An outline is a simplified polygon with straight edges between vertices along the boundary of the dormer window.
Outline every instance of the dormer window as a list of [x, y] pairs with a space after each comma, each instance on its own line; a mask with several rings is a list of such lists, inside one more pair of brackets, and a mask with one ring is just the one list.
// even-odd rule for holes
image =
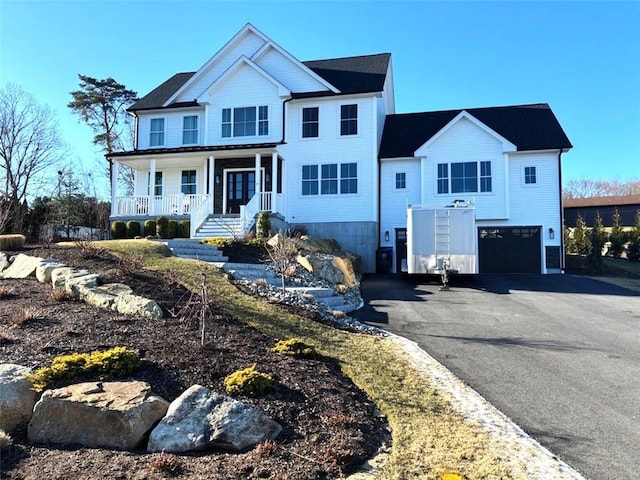
[[268, 115], [268, 106], [261, 106], [257, 107], [246, 107], [228, 108], [222, 109], [222, 127], [221, 136], [224, 138], [254, 136], [265, 136], [269, 134]]
[[150, 121], [150, 139], [149, 144], [151, 147], [158, 146], [164, 146], [164, 130], [165, 118], [152, 118]]

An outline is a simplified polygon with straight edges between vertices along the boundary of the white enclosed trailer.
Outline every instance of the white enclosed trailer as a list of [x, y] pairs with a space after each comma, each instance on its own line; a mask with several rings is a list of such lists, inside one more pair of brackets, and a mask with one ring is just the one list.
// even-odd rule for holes
[[407, 210], [407, 273], [412, 274], [443, 274], [447, 273], [470, 274], [478, 274], [477, 239], [474, 205], [463, 201], [455, 201], [452, 205], [442, 208], [437, 208], [420, 205], [408, 205]]

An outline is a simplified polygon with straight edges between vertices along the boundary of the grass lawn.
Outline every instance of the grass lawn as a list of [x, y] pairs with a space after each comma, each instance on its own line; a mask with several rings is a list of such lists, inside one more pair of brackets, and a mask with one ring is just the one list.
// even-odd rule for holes
[[177, 273], [186, 286], [193, 288], [200, 271], [206, 271], [208, 288], [218, 307], [228, 314], [277, 339], [299, 337], [316, 348], [322, 354], [337, 360], [346, 374], [371, 397], [388, 420], [392, 430], [392, 451], [376, 477], [399, 480], [457, 478], [456, 473], [466, 480], [483, 479], [519, 479], [532, 478], [527, 472], [527, 462], [504, 446], [504, 442], [489, 434], [477, 421], [463, 417], [448, 392], [438, 388], [436, 382], [429, 378], [413, 364], [405, 350], [398, 341], [391, 338], [344, 332], [290, 313], [279, 307], [243, 294], [227, 281], [224, 273], [212, 266], [199, 262], [167, 256], [166, 248], [155, 242], [136, 240], [96, 242], [97, 246], [119, 255], [144, 254], [147, 268]]

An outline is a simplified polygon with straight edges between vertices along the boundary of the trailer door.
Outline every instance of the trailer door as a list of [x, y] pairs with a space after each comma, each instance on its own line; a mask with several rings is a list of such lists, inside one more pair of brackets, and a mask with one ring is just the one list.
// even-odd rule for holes
[[480, 273], [528, 273], [541, 274], [541, 226], [528, 226], [526, 227], [478, 227], [478, 243], [479, 269]]

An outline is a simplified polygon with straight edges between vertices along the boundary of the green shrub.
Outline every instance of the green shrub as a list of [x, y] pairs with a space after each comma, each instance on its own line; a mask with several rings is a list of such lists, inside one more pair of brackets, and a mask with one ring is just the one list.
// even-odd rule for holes
[[129, 374], [138, 369], [140, 365], [139, 354], [124, 347], [115, 347], [106, 351], [96, 351], [89, 353], [78, 353], [55, 357], [50, 367], [44, 367], [28, 375], [33, 384], [33, 390], [40, 392], [53, 387], [59, 382], [65, 380], [71, 380], [82, 375], [95, 375], [101, 380], [107, 380]]
[[111, 235], [113, 239], [122, 239], [126, 238], [127, 228], [125, 222], [121, 221], [114, 221], [111, 225]]
[[235, 372], [224, 378], [224, 383], [227, 393], [232, 394], [242, 394], [254, 396], [262, 396], [275, 390], [276, 384], [270, 375], [260, 372], [255, 369], [256, 365], [252, 366]]
[[178, 221], [174, 220], [169, 220], [168, 223], [168, 229], [167, 227], [168, 233], [168, 237], [166, 238], [170, 238], [173, 239], [178, 237], [178, 232], [179, 226]]
[[146, 220], [144, 223], [144, 236], [147, 237], [152, 236], [150, 237], [155, 237], [157, 233], [156, 228], [157, 228], [155, 220]]
[[302, 356], [313, 356], [315, 353], [314, 347], [311, 346], [305, 343], [299, 338], [290, 338], [290, 339], [278, 341], [275, 346], [271, 350], [273, 352], [285, 355]]
[[191, 234], [190, 227], [190, 221], [188, 220], [181, 220], [179, 224], [179, 237], [184, 238], [190, 238]]
[[156, 233], [159, 238], [164, 239], [169, 238], [168, 236], [169, 232], [168, 231], [168, 227], [169, 219], [166, 217], [158, 217], [156, 221]]
[[141, 230], [140, 223], [137, 221], [129, 221], [126, 225], [126, 236], [131, 239], [141, 235]]
[[0, 250], [16, 250], [20, 249], [24, 246], [26, 239], [25, 235], [17, 234], [5, 234], [0, 236]]
[[256, 229], [257, 237], [260, 238], [264, 238], [269, 236], [271, 231], [271, 227], [270, 214], [269, 212], [261, 212], [258, 217]]
[[209, 245], [213, 245], [221, 249], [229, 247], [233, 244], [233, 240], [229, 238], [219, 237], [211, 237], [209, 238], [203, 239], [201, 243]]
[[253, 238], [246, 241], [246, 245], [257, 247], [266, 247], [266, 239], [264, 238]]

